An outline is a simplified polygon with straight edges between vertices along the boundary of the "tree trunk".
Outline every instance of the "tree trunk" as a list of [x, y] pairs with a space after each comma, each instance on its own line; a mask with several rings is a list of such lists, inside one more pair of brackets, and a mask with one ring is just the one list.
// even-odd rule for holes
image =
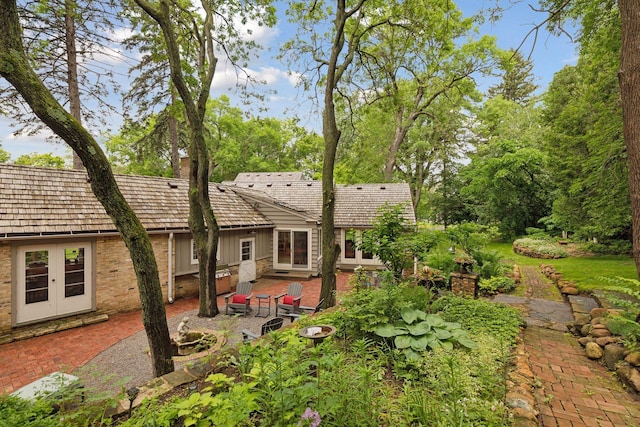
[[632, 215], [632, 232], [633, 254], [637, 270], [640, 276], [640, 122], [638, 118], [640, 114], [640, 2], [636, 0], [618, 0], [621, 18], [622, 38], [619, 79], [621, 94], [623, 118], [623, 129], [629, 163], [630, 195]]
[[[75, 3], [70, 0], [65, 0], [65, 37], [67, 60], [67, 79], [69, 102], [69, 110], [71, 115], [80, 123], [82, 124], [80, 95], [77, 68], [76, 30], [75, 29]], [[73, 159], [73, 169], [78, 170], [83, 170], [83, 164], [78, 154], [74, 151], [72, 155]]]
[[336, 124], [332, 100], [327, 100], [331, 108], [326, 107], [323, 116], [323, 135], [325, 143], [322, 182], [323, 203], [322, 208], [322, 244], [323, 248], [322, 267], [322, 282], [320, 299], [324, 299], [324, 307], [333, 307], [336, 302], [335, 294], [337, 289], [336, 282], [336, 264], [340, 251], [340, 246], [336, 239], [334, 215], [335, 209], [335, 190], [333, 178], [334, 166], [337, 147], [340, 137], [340, 133]]
[[393, 140], [389, 148], [384, 168], [384, 178], [386, 182], [391, 182], [393, 177], [393, 172], [395, 168], [397, 154], [401, 144], [405, 138], [409, 128], [407, 126], [403, 126], [403, 120], [404, 108], [402, 107], [397, 111], [396, 118], [396, 128], [395, 128]]
[[170, 140], [171, 154], [171, 164], [173, 172], [173, 176], [176, 178], [180, 178], [180, 159], [179, 154], [178, 131], [178, 122], [176, 118], [171, 114], [170, 114], [168, 118], [169, 136]]
[[90, 179], [93, 192], [111, 218], [129, 250], [138, 283], [142, 309], [142, 319], [149, 342], [154, 376], [159, 376], [174, 370], [170, 341], [157, 265], [149, 237], [139, 220], [120, 192], [106, 157], [97, 143], [81, 124], [68, 113], [64, 109], [44, 86], [30, 66], [22, 45], [22, 36], [15, 0], [1, 0], [0, 5], [0, 53], [0, 74], [12, 84], [30, 106], [35, 114], [55, 133], [68, 143], [83, 161]]
[[181, 49], [174, 29], [171, 12], [172, 5], [167, 1], [162, 1], [158, 4], [142, 0], [134, 0], [161, 28], [165, 42], [171, 75], [171, 81], [182, 100], [189, 125], [190, 139], [189, 149], [190, 163], [189, 192], [189, 224], [198, 253], [200, 282], [199, 289], [199, 317], [215, 317], [219, 312], [216, 299], [216, 281], [215, 277], [218, 234], [219, 228], [210, 202], [209, 191], [209, 155], [204, 136], [204, 116], [217, 61], [213, 48], [214, 42], [211, 32], [213, 24], [213, 12], [209, 3], [202, 3], [205, 14], [199, 48], [202, 62], [198, 63], [198, 73], [201, 78], [197, 100], [193, 95], [182, 70]]
[[217, 259], [217, 244], [219, 228], [209, 201], [208, 176], [208, 156], [202, 154], [202, 149], [207, 150], [203, 140], [194, 144], [198, 136], [192, 134], [192, 143], [190, 153], [190, 189], [197, 189], [189, 192], [190, 208], [189, 223], [198, 253], [200, 278], [199, 285], [199, 308], [198, 317], [215, 317], [219, 312], [216, 297], [217, 292], [215, 279]]

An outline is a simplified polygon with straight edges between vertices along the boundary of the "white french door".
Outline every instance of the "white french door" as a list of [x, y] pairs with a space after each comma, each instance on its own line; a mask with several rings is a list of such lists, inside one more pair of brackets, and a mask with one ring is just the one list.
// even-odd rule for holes
[[91, 309], [93, 304], [92, 263], [91, 243], [70, 243], [68, 244], [23, 246], [18, 249], [17, 266], [17, 297], [16, 324], [84, 311]]

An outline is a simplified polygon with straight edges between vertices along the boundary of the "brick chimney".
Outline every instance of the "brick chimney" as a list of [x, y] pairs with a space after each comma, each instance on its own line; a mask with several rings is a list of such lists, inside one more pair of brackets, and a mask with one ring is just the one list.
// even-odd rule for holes
[[190, 158], [188, 157], [181, 157], [180, 160], [180, 178], [183, 179], [189, 179], [190, 169]]

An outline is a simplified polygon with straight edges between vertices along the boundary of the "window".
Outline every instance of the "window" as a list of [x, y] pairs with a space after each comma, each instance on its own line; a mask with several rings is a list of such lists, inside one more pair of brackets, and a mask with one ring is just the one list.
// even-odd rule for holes
[[191, 239], [190, 246], [191, 247], [190, 256], [191, 264], [197, 264], [199, 263], [198, 258], [198, 254], [195, 241], [194, 239]]
[[368, 232], [365, 230], [342, 230], [342, 261], [348, 264], [380, 264], [372, 253], [363, 251], [362, 249], [358, 248], [358, 244], [361, 240], [362, 234]]
[[253, 260], [253, 241], [251, 240], [242, 240], [241, 243], [241, 261], [244, 261]]
[[[199, 263], [198, 258], [198, 253], [195, 241], [193, 238], [190, 241], [190, 260], [192, 265], [197, 264]], [[220, 241], [221, 239], [219, 237], [218, 241], [216, 259], [217, 257], [217, 261], [220, 261], [221, 257], [220, 248]]]

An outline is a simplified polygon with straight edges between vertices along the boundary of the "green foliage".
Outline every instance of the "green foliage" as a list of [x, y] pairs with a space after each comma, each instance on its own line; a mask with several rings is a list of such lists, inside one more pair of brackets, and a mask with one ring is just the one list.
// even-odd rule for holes
[[497, 304], [484, 301], [464, 298], [451, 295], [446, 295], [435, 301], [432, 305], [432, 310], [439, 312], [445, 321], [457, 322], [473, 336], [480, 334], [490, 334], [509, 347], [514, 342], [520, 331], [520, 327], [524, 325], [521, 314], [515, 309], [502, 304]]
[[587, 7], [585, 2], [572, 2], [567, 9], [568, 16], [574, 16], [584, 24], [578, 61], [575, 66], [569, 66], [556, 73], [543, 99], [543, 121], [545, 132], [541, 140], [550, 160], [549, 165], [557, 187], [549, 224], [560, 230], [565, 230], [580, 238], [624, 238], [629, 235], [631, 224], [631, 212], [629, 198], [628, 155], [623, 136], [623, 125], [618, 78], [617, 74], [620, 66], [621, 33], [619, 13], [614, 1], [607, 4], [593, 3], [594, 7]]
[[43, 167], [62, 169], [64, 168], [66, 162], [64, 158], [59, 156], [54, 155], [50, 153], [33, 153], [29, 154], [25, 154], [18, 157], [14, 162], [17, 165], [23, 165]]
[[534, 253], [557, 258], [565, 258], [569, 254], [554, 241], [550, 239], [521, 238], [514, 241], [513, 245], [521, 248], [525, 248]]
[[3, 149], [1, 145], [0, 146], [0, 163], [5, 163], [9, 161], [11, 157], [10, 153]]
[[361, 250], [373, 254], [379, 258], [390, 271], [392, 271], [397, 280], [401, 279], [403, 269], [411, 266], [413, 259], [410, 246], [408, 247], [410, 238], [409, 228], [406, 217], [404, 215], [406, 208], [402, 204], [391, 206], [386, 204], [380, 208], [378, 216], [373, 221], [373, 228], [362, 233], [361, 241], [358, 246]]
[[491, 240], [497, 236], [497, 229], [474, 223], [468, 222], [449, 226], [445, 232], [456, 249], [461, 249], [466, 256], [475, 259], [477, 254]]
[[509, 277], [505, 276], [495, 276], [490, 278], [484, 279], [484, 278], [479, 281], [479, 289], [480, 293], [486, 296], [490, 296], [499, 293], [507, 293], [511, 291], [515, 288], [515, 284], [514, 280]]
[[51, 401], [40, 399], [33, 402], [9, 395], [0, 395], [0, 427], [12, 427], [16, 426], [33, 427], [56, 427], [60, 425], [60, 421], [53, 413], [54, 409]]
[[353, 337], [359, 337], [374, 331], [377, 326], [388, 323], [400, 318], [402, 307], [412, 307], [420, 310], [427, 311], [433, 297], [422, 288], [406, 283], [397, 284], [383, 281], [380, 288], [372, 288], [346, 294], [341, 297], [340, 306], [350, 308], [342, 312], [337, 322], [340, 332]]
[[388, 323], [377, 327], [374, 333], [384, 338], [394, 338], [393, 342], [396, 348], [403, 350], [407, 358], [414, 360], [420, 360], [420, 352], [431, 350], [442, 347], [449, 350], [453, 349], [454, 343], [473, 350], [478, 346], [461, 327], [459, 323], [446, 322], [437, 314], [428, 314], [422, 311], [403, 306], [401, 312], [401, 318], [393, 323]]
[[467, 197], [475, 218], [482, 224], [495, 224], [505, 238], [523, 234], [526, 228], [537, 226], [540, 218], [547, 216], [550, 212], [554, 184], [548, 171], [548, 156], [541, 148], [539, 142], [541, 137], [540, 110], [534, 102], [522, 104], [499, 96], [488, 100], [477, 114], [478, 126], [473, 130], [478, 140], [475, 153], [470, 154], [471, 161], [460, 172], [461, 178], [467, 184], [460, 189], [463, 196]]
[[455, 254], [450, 251], [445, 247], [439, 247], [432, 250], [425, 254], [420, 258], [424, 263], [424, 264], [441, 271], [446, 278], [452, 271], [456, 270], [457, 266], [455, 259]]
[[602, 243], [597, 243], [589, 242], [580, 246], [585, 251], [600, 255], [621, 255], [632, 256], [632, 245], [630, 241], [626, 240], [612, 240]]
[[406, 411], [415, 424], [427, 426], [473, 426], [477, 425], [498, 426], [508, 425], [506, 409], [503, 402], [505, 394], [504, 379], [501, 374], [509, 354], [509, 349], [488, 336], [478, 337], [479, 349], [472, 351], [454, 350], [450, 352], [440, 349], [425, 353], [425, 357], [419, 367], [420, 373], [417, 379], [405, 384], [403, 401], [406, 405]]
[[603, 283], [603, 289], [607, 291], [613, 291], [620, 294], [620, 296], [613, 294], [608, 295], [608, 298], [617, 305], [623, 308], [627, 312], [629, 317], [635, 319], [640, 318], [640, 282], [636, 279], [632, 279], [616, 276], [618, 277], [600, 277], [600, 279]]

